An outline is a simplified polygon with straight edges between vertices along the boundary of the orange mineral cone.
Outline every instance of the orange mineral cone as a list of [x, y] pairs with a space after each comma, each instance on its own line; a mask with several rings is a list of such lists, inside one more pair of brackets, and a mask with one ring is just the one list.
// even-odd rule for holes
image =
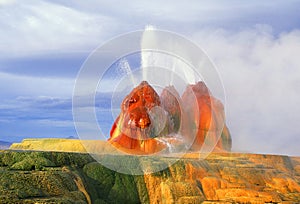
[[213, 151], [231, 151], [231, 137], [228, 129], [225, 124], [224, 108], [221, 102], [217, 99], [212, 96], [209, 90], [203, 82], [199, 82], [194, 85], [188, 85], [182, 97], [182, 101], [184, 109], [183, 126], [181, 130], [182, 133], [186, 139], [188, 141], [192, 143], [191, 150], [198, 151], [202, 148], [212, 148]]
[[161, 101], [161, 105], [168, 115], [168, 120], [166, 134], [171, 134], [178, 133], [179, 129], [180, 129], [181, 117], [182, 113], [181, 100], [180, 96], [174, 87], [175, 86], [169, 86], [165, 88], [164, 88], [162, 92], [160, 97]]
[[160, 100], [158, 95], [152, 87], [144, 80], [140, 85], [133, 89], [133, 91], [127, 96], [126, 96], [121, 105], [121, 112], [119, 116], [114, 123], [110, 133], [110, 137], [109, 142], [119, 149], [129, 153], [141, 154], [142, 153], [151, 154], [159, 151], [165, 147], [162, 143], [153, 138], [158, 135], [153, 134], [153, 126], [151, 120], [150, 114], [153, 109], [160, 106]]
[[109, 142], [119, 149], [128, 153], [135, 154], [152, 154], [168, 148], [190, 146], [191, 151], [198, 151], [203, 148], [207, 148], [216, 151], [231, 151], [231, 136], [224, 122], [224, 111], [223, 104], [211, 95], [209, 90], [203, 82], [199, 82], [194, 85], [189, 85], [186, 89], [181, 99], [173, 86], [166, 87], [162, 92], [160, 98], [155, 91], [147, 82], [143, 81], [140, 85], [133, 89], [131, 93], [125, 97], [121, 105], [121, 112], [112, 127], [110, 134]]

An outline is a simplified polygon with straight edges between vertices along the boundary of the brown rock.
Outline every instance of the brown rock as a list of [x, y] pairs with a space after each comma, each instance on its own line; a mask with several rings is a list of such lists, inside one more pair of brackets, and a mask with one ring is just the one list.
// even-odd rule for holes
[[215, 177], [206, 177], [202, 179], [201, 182], [203, 190], [203, 191], [205, 195], [208, 200], [218, 200], [218, 197], [216, 195], [216, 190], [219, 189], [220, 189], [221, 185], [220, 179], [219, 179]]
[[[162, 173], [156, 174], [145, 175], [144, 179], [149, 193], [150, 203], [178, 203], [191, 201], [191, 203], [198, 203], [194, 200], [206, 201], [203, 203], [285, 203], [300, 203], [300, 198], [299, 180], [295, 173], [295, 166], [293, 166], [298, 164], [295, 158], [292, 161], [293, 165], [290, 165], [291, 161], [289, 157], [284, 156], [249, 154], [240, 154], [214, 153], [210, 155], [204, 160], [197, 160], [196, 153], [191, 154], [186, 154], [184, 162], [179, 162], [172, 166]], [[270, 162], [264, 163], [259, 159], [263, 157]], [[168, 173], [167, 177], [164, 173]]]

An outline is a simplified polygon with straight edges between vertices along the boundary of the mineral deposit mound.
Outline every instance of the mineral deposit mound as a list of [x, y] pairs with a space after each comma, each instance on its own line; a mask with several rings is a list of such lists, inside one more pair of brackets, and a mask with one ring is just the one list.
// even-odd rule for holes
[[181, 97], [174, 87], [170, 86], [163, 89], [160, 96], [151, 85], [144, 80], [128, 94], [124, 99], [121, 105], [121, 112], [115, 121], [111, 130], [110, 135], [109, 142], [117, 148], [128, 153], [141, 154], [151, 154], [161, 152], [188, 150], [186, 151], [200, 151], [204, 149], [209, 149], [212, 151], [217, 151], [226, 152], [231, 150], [231, 137], [228, 129], [225, 124], [224, 108], [222, 103], [213, 96], [205, 84], [201, 82], [188, 86]]

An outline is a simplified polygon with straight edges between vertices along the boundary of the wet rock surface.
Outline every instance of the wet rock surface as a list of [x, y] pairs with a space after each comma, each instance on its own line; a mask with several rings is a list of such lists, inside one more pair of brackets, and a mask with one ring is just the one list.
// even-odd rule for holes
[[[202, 203], [300, 203], [300, 161], [298, 157], [252, 154], [226, 153], [212, 153], [205, 159], [199, 159], [199, 154], [193, 153], [186, 154], [184, 158], [162, 171], [155, 173], [138, 176], [121, 174], [111, 170], [94, 161], [90, 154], [80, 153], [54, 152], [22, 151], [0, 151], [0, 197], [1, 203]], [[122, 161], [126, 163], [129, 156], [102, 154], [103, 159], [111, 159], [112, 162], [118, 161], [122, 167]], [[162, 163], [170, 163], [177, 155], [171, 155], [167, 157], [158, 157], [155, 162]], [[136, 160], [137, 164], [147, 162], [148, 158], [144, 156], [138, 156]], [[149, 165], [149, 168], [155, 168], [155, 165]]]

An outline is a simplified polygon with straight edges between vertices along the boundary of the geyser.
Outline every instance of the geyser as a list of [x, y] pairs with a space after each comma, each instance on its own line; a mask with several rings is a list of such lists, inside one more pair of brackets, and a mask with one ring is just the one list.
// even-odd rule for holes
[[[86, 151], [92, 155], [95, 160], [106, 167], [122, 173], [142, 175], [146, 172], [157, 172], [164, 169], [184, 156], [189, 150], [200, 152], [199, 158], [205, 158], [205, 153], [211, 150], [230, 150], [230, 136], [224, 123], [223, 107], [219, 105], [217, 98], [221, 100], [223, 104], [226, 102], [222, 82], [213, 64], [206, 54], [194, 43], [182, 36], [175, 33], [153, 29], [129, 33], [118, 37], [102, 45], [89, 56], [78, 74], [74, 88], [73, 101], [73, 114], [76, 130], [81, 140], [109, 140], [108, 145], [113, 158], [104, 160], [100, 155], [108, 150], [100, 148], [96, 150], [88, 144], [83, 144]], [[157, 153], [180, 152], [175, 154], [163, 155], [174, 157], [168, 163], [156, 165]], [[211, 96], [205, 97], [197, 93], [202, 90], [196, 88], [202, 80], [216, 98]], [[146, 161], [141, 164], [139, 160], [144, 157], [134, 157], [135, 153], [147, 155]], [[131, 161], [120, 164], [119, 159], [124, 159], [114, 153], [124, 155]], [[109, 138], [108, 128], [113, 124]], [[138, 160], [138, 169], [133, 165]], [[148, 90], [149, 94], [145, 94]]]

